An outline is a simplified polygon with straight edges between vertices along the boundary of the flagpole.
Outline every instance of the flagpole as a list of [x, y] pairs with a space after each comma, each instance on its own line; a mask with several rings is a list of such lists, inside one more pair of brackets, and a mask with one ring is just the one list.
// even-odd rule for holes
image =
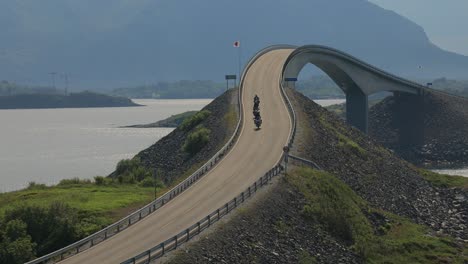
[[243, 46], [239, 45], [238, 58], [238, 66], [239, 78], [238, 76], [239, 81], [239, 85], [240, 87], [241, 79], [241, 54], [242, 54], [241, 51], [242, 47]]

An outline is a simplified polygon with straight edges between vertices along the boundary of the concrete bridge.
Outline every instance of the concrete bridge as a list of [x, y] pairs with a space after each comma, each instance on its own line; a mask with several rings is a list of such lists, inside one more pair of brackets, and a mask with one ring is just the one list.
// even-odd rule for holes
[[399, 125], [406, 131], [401, 131], [401, 140], [403, 144], [414, 142], [421, 138], [423, 117], [422, 116], [424, 112], [422, 108], [423, 97], [426, 87], [419, 84], [396, 76], [379, 69], [360, 60], [344, 52], [329, 47], [314, 45], [308, 45], [300, 47], [296, 47], [287, 59], [283, 69], [283, 86], [293, 88], [295, 83], [286, 81], [286, 79], [296, 79], [303, 68], [310, 63], [316, 66], [322, 70], [343, 90], [346, 95], [346, 115], [348, 123], [366, 133], [368, 130], [368, 96], [382, 91], [393, 92], [396, 96], [397, 100], [401, 100], [406, 105], [421, 106], [421, 111], [406, 111], [402, 108], [401, 113], [397, 113], [398, 119], [403, 123]]

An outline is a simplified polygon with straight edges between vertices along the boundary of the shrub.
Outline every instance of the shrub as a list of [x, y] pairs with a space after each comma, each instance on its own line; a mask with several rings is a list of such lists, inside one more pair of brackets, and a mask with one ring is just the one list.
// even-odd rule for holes
[[211, 132], [209, 129], [203, 127], [199, 127], [196, 131], [188, 135], [188, 136], [183, 146], [183, 150], [191, 155], [193, 155], [197, 153], [207, 144], [209, 140], [209, 136]]
[[141, 163], [139, 158], [134, 158], [132, 159], [124, 159], [118, 162], [116, 169], [116, 171], [117, 175], [121, 175], [126, 173], [131, 172], [135, 170], [141, 166]]
[[203, 110], [190, 117], [185, 119], [180, 126], [180, 129], [184, 131], [188, 131], [195, 127], [203, 121], [209, 116], [210, 116], [211, 112], [207, 110]]
[[101, 176], [95, 176], [94, 178], [96, 186], [97, 185], [103, 185], [107, 182], [106, 181], [105, 177]]
[[27, 188], [28, 189], [44, 189], [48, 187], [44, 184], [39, 184], [33, 181], [31, 182], [29, 182], [29, 184]]
[[58, 184], [58, 186], [74, 185], [81, 184], [90, 184], [92, 183], [91, 180], [87, 179], [80, 179], [76, 177], [75, 178], [69, 179], [62, 179]]
[[160, 189], [165, 187], [164, 183], [159, 179], [154, 180], [154, 178], [150, 177], [146, 177], [146, 178], [142, 180], [139, 184], [142, 187], [154, 187], [156, 183], [156, 188]]
[[61, 202], [54, 202], [47, 207], [27, 205], [15, 208], [11, 210], [7, 210], [3, 220], [7, 223], [14, 220], [20, 220], [26, 224], [27, 230], [27, 235], [31, 237], [33, 242], [37, 245], [37, 255], [43, 255], [70, 244], [79, 238], [77, 232], [78, 215], [76, 211], [66, 204]]
[[121, 160], [118, 164], [116, 169], [117, 179], [119, 183], [134, 184], [143, 180], [148, 177], [152, 178], [152, 173], [147, 169], [143, 166], [138, 158], [136, 158], [129, 160]]

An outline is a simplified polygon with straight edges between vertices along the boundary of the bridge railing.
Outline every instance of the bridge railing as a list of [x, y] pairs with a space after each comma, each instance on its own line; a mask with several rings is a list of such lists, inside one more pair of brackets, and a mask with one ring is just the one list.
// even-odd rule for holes
[[122, 231], [154, 212], [179, 195], [204, 176], [227, 154], [235, 143], [242, 129], [243, 119], [242, 88], [240, 88], [238, 92], [238, 101], [239, 109], [238, 122], [235, 130], [233, 134], [226, 144], [209, 160], [204, 165], [183, 181], [173, 188], [164, 194], [145, 206], [125, 217], [113, 224], [95, 233], [68, 246], [46, 255], [26, 263], [27, 264], [50, 263], [55, 263], [79, 253], [96, 245]]
[[295, 164], [301, 166], [308, 166], [318, 170], [322, 170], [322, 169], [318, 164], [313, 161], [308, 160], [306, 159], [291, 155], [287, 155], [288, 163], [290, 163]]
[[278, 175], [282, 171], [283, 167], [281, 165], [277, 165], [269, 171], [245, 190], [227, 203], [201, 219], [191, 226], [172, 237], [148, 250], [143, 252], [138, 255], [123, 262], [121, 264], [147, 263], [161, 257], [170, 251], [177, 249], [177, 248], [215, 223], [228, 214], [255, 194], [259, 190], [270, 182], [274, 176]]

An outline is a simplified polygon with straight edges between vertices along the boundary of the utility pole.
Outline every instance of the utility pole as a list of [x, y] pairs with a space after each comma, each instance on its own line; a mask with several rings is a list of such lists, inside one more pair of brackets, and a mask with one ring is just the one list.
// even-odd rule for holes
[[154, 200], [158, 199], [157, 198], [157, 178], [158, 170], [156, 169], [154, 169], [153, 176], [154, 193]]
[[55, 75], [58, 73], [56, 72], [50, 72], [52, 73], [48, 73], [52, 76], [52, 87], [55, 89], [56, 88], [55, 83]]
[[64, 74], [65, 82], [65, 95], [68, 95], [68, 83], [69, 85], [68, 78], [68, 74], [66, 73]]

